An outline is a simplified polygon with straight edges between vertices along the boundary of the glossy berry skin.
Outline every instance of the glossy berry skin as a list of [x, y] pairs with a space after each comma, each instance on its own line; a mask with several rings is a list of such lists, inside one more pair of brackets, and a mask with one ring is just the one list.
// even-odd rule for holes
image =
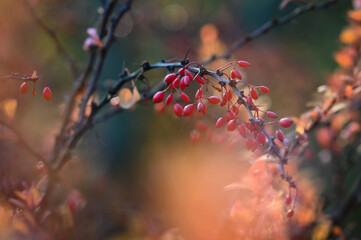
[[251, 96], [254, 100], [258, 99], [258, 95], [257, 91], [253, 88], [252, 87], [250, 92]]
[[242, 79], [242, 76], [240, 72], [236, 69], [235, 69], [231, 71], [231, 78], [234, 79]]
[[177, 74], [173, 73], [169, 74], [164, 78], [166, 79], [164, 79], [166, 83], [171, 83], [177, 78]]
[[196, 107], [192, 104], [188, 104], [190, 105], [185, 106], [183, 110], [183, 116], [189, 116], [194, 112], [195, 108]]
[[204, 110], [205, 105], [201, 102], [199, 102], [197, 106], [197, 111], [199, 112], [203, 112]]
[[203, 89], [199, 88], [201, 89], [198, 89], [195, 96], [197, 99], [202, 97], [203, 93]]
[[203, 77], [199, 76], [198, 76], [195, 78], [198, 83], [201, 84], [205, 84], [205, 79]]
[[212, 104], [217, 104], [221, 102], [219, 101], [221, 101], [219, 97], [215, 96], [211, 96], [208, 98], [208, 102]]
[[229, 122], [234, 119], [236, 118], [235, 114], [229, 111], [227, 111], [226, 116], [226, 121]]
[[239, 129], [238, 127], [239, 132], [242, 137], [246, 137], [247, 131], [246, 127], [242, 124], [243, 125], [239, 125]]
[[293, 123], [293, 121], [291, 119], [287, 118], [283, 118], [279, 120], [279, 125], [284, 128], [286, 128], [290, 127]]
[[218, 128], [223, 127], [221, 126], [225, 123], [225, 119], [222, 117], [221, 117], [217, 120], [216, 124], [216, 128]]
[[20, 91], [23, 95], [24, 94], [28, 91], [29, 87], [29, 84], [27, 82], [23, 82], [20, 87]]
[[290, 218], [294, 215], [294, 210], [293, 209], [289, 209], [287, 213], [287, 217]]
[[180, 68], [178, 71], [179, 76], [180, 75], [183, 75], [185, 72], [185, 68]]
[[227, 124], [227, 129], [228, 131], [232, 131], [236, 129], [238, 125], [238, 124], [236, 120], [237, 119], [232, 119], [234, 120], [230, 120]]
[[186, 103], [189, 103], [190, 101], [190, 99], [188, 95], [183, 92], [180, 94], [181, 99]]
[[274, 118], [274, 119], [278, 117], [276, 113], [269, 111], [267, 111], [266, 114], [268, 117], [273, 118]]
[[246, 61], [239, 61], [237, 62], [238, 66], [242, 67], [246, 67], [245, 68], [250, 66], [250, 63]]
[[183, 109], [181, 105], [177, 103], [175, 104], [174, 104], [173, 108], [175, 115], [180, 116], [182, 116], [183, 112]]
[[193, 75], [187, 70], [185, 70], [186, 77], [187, 76], [188, 76], [191, 82], [192, 80], [193, 82]]
[[165, 96], [164, 92], [160, 91], [158, 91], [153, 97], [153, 101], [154, 103], [158, 103], [162, 102]]
[[267, 94], [271, 91], [270, 90], [268, 87], [262, 86], [258, 89], [260, 89], [260, 91], [266, 94]]
[[177, 88], [180, 82], [180, 79], [178, 77], [171, 83], [173, 84], [171, 84], [173, 88]]
[[52, 97], [52, 93], [49, 87], [45, 87], [43, 91], [43, 98], [47, 100], [50, 100]]
[[287, 195], [285, 200], [285, 204], [288, 205], [290, 205], [292, 202], [292, 197], [289, 195]]
[[180, 82], [179, 86], [182, 91], [186, 89], [187, 87], [186, 83], [185, 85], [184, 76], [180, 81]]
[[167, 97], [166, 101], [166, 105], [168, 105], [172, 103], [173, 99], [173, 94], [171, 94]]
[[276, 132], [276, 136], [278, 140], [282, 143], [284, 142], [284, 135], [282, 131], [281, 130], [277, 130]]

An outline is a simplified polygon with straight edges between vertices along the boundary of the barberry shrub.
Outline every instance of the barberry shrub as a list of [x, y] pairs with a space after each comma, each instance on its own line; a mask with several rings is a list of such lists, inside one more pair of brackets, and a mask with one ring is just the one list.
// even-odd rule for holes
[[[4, 151], [0, 166], [0, 208], [1, 236], [5, 239], [85, 239], [102, 238], [202, 239], [343, 239], [358, 235], [357, 225], [360, 183], [360, 94], [359, 63], [361, 8], [360, 1], [353, 0], [353, 9], [346, 13], [350, 23], [339, 36], [343, 47], [333, 55], [340, 68], [317, 88], [317, 97], [306, 106], [311, 108], [300, 115], [306, 107], [304, 95], [312, 89], [305, 87], [313, 81], [308, 66], [321, 67], [304, 51], [293, 53], [295, 48], [289, 45], [289, 55], [278, 45], [244, 48], [243, 46], [282, 24], [290, 23], [300, 15], [315, 10], [331, 11], [337, 0], [326, 0], [315, 3], [283, 0], [279, 6], [280, 17], [274, 17], [232, 45], [224, 37], [235, 38], [239, 15], [245, 20], [255, 15], [242, 3], [222, 3], [222, 8], [214, 7], [212, 2], [202, 1], [178, 3], [121, 1], [115, 0], [101, 1], [90, 11], [99, 17], [98, 22], [82, 14], [86, 8], [71, 2], [53, 0], [52, 4], [26, 0], [16, 3], [4, 0], [13, 11], [1, 10], [11, 23], [4, 25], [4, 48], [0, 47], [0, 59], [7, 59], [0, 69], [3, 89], [16, 89], [4, 92], [0, 103], [1, 147]], [[203, 25], [207, 6], [223, 21]], [[153, 63], [160, 53], [178, 57]], [[32, 41], [20, 46], [16, 39], [28, 39], [32, 35]], [[38, 101], [37, 92], [41, 90], [44, 101]], [[87, 57], [83, 67], [76, 59]], [[140, 105], [146, 106], [162, 116], [153, 114]], [[11, 36], [12, 29], [18, 29], [16, 37]], [[47, 45], [55, 45], [56, 55]], [[313, 52], [323, 46], [313, 45]], [[75, 34], [82, 37], [72, 42]], [[134, 70], [133, 62], [141, 62]], [[321, 17], [315, 14], [314, 22]], [[314, 37], [321, 37], [318, 30]]]

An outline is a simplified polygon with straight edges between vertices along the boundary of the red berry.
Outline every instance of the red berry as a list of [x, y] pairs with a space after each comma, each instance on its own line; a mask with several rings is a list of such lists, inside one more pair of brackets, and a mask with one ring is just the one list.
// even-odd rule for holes
[[204, 104], [201, 102], [199, 102], [197, 106], [197, 111], [199, 112], [203, 112]]
[[252, 97], [251, 96], [247, 96], [247, 103], [250, 105], [254, 104], [253, 103]]
[[186, 83], [185, 85], [184, 76], [180, 81], [180, 82], [179, 86], [182, 91], [186, 89], [187, 87]]
[[289, 195], [287, 195], [285, 200], [285, 204], [288, 205], [290, 205], [292, 202], [292, 197]]
[[234, 79], [239, 78], [237, 79], [242, 79], [242, 76], [240, 72], [236, 69], [235, 69], [231, 71], [231, 78]]
[[217, 121], [216, 124], [216, 128], [220, 128], [224, 123], [225, 121], [224, 117], [220, 117]]
[[185, 70], [186, 77], [187, 76], [188, 76], [191, 82], [192, 80], [193, 82], [193, 75], [187, 70]]
[[264, 145], [266, 142], [266, 138], [265, 133], [264, 135], [261, 131], [260, 134], [259, 132], [257, 136], [257, 140], [260, 144]]
[[282, 144], [284, 141], [284, 135], [282, 131], [281, 130], [277, 130], [276, 133], [277, 138]]
[[251, 64], [246, 61], [238, 61], [237, 64], [241, 67], [249, 67], [250, 65]]
[[195, 96], [197, 99], [202, 97], [203, 93], [203, 89], [201, 88], [199, 89], [198, 89]]
[[183, 110], [182, 106], [180, 104], [176, 103], [173, 107], [173, 108], [175, 115], [180, 116], [182, 116]]
[[185, 72], [185, 68], [180, 68], [178, 71], [179, 76], [180, 75], [183, 75]]
[[166, 83], [171, 83], [177, 78], [177, 74], [173, 73], [169, 74], [164, 78], [166, 79], [164, 79]]
[[28, 91], [29, 85], [27, 82], [23, 82], [20, 87], [20, 91], [23, 95], [24, 94]]
[[202, 113], [205, 114], [207, 113], [207, 108], [205, 104], [203, 104], [203, 106]]
[[293, 209], [289, 209], [287, 213], [287, 217], [290, 218], [294, 215], [294, 210]]
[[232, 120], [227, 123], [227, 129], [228, 131], [232, 131], [236, 129], [238, 125], [237, 122], [237, 120], [235, 119]]
[[269, 88], [265, 86], [262, 86], [258, 89], [260, 89], [260, 91], [266, 94], [270, 92], [270, 89]]
[[188, 95], [183, 92], [180, 94], [181, 99], [185, 102], [188, 103], [190, 102], [190, 99]]
[[159, 103], [163, 100], [165, 96], [164, 92], [160, 91], [158, 91], [153, 97], [153, 102], [155, 103]]
[[247, 131], [246, 127], [242, 124], [241, 126], [240, 124], [238, 129], [241, 136], [246, 137]]
[[173, 94], [169, 94], [169, 95], [166, 100], [166, 105], [168, 105], [172, 103], [173, 99]]
[[43, 98], [47, 100], [50, 100], [52, 97], [52, 93], [49, 87], [45, 87], [43, 91]]
[[191, 81], [191, 80], [189, 76], [185, 76], [181, 79], [183, 79], [185, 85], [188, 87]]
[[234, 105], [233, 107], [232, 105], [232, 110], [235, 115], [237, 115], [239, 111], [238, 107]]
[[226, 116], [226, 121], [228, 122], [236, 118], [235, 114], [229, 111], [227, 111]]
[[195, 110], [195, 106], [192, 104], [188, 104], [190, 105], [186, 105], [183, 110], [183, 115], [186, 116], [190, 116], [194, 111]]
[[172, 83], [172, 87], [175, 88], [179, 85], [180, 81], [181, 80], [177, 77]]
[[212, 104], [217, 104], [221, 101], [219, 97], [215, 96], [211, 96], [208, 98], [208, 102]]
[[278, 117], [277, 114], [271, 111], [267, 111], [266, 114], [268, 117], [273, 118], [277, 118]]
[[199, 76], [198, 76], [195, 78], [198, 83], [200, 84], [204, 84], [205, 83], [205, 79], [203, 77]]
[[251, 96], [254, 100], [258, 99], [258, 95], [257, 91], [253, 88], [252, 87], [250, 92]]
[[283, 118], [279, 120], [279, 125], [284, 128], [286, 128], [290, 127], [293, 123], [293, 121], [291, 119], [287, 118]]

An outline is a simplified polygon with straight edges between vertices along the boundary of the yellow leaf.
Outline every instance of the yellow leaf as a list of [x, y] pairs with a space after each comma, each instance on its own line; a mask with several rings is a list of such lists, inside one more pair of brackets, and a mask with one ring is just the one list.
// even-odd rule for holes
[[134, 104], [140, 100], [140, 95], [138, 90], [134, 85], [133, 92], [130, 89], [126, 88], [121, 89], [118, 94], [119, 99], [119, 103], [120, 107], [124, 109], [128, 109], [132, 107]]
[[6, 116], [9, 120], [13, 120], [14, 118], [17, 107], [17, 100], [15, 99], [5, 99], [7, 100], [3, 100], [1, 106], [2, 104], [2, 108]]

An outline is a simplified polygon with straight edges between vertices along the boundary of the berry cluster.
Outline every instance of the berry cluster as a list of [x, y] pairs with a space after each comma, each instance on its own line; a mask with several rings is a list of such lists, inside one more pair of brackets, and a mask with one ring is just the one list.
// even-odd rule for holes
[[[30, 75], [26, 75], [21, 77], [22, 81], [23, 80], [25, 81], [21, 84], [19, 89], [22, 94], [26, 94], [29, 88], [29, 82], [33, 82], [32, 95], [35, 96], [36, 94], [35, 86], [36, 82], [41, 78], [37, 75], [37, 71], [35, 71]], [[43, 90], [43, 98], [47, 100], [50, 100], [52, 97], [52, 93], [49, 87], [48, 88], [45, 79], [42, 78], [42, 79], [44, 83], [45, 87]]]
[[[195, 111], [202, 115], [207, 113], [207, 108], [211, 106], [218, 106], [224, 109], [224, 114], [215, 121], [215, 128], [220, 128], [225, 125], [227, 130], [231, 132], [238, 129], [239, 134], [243, 137], [246, 148], [254, 152], [258, 149], [268, 149], [269, 153], [277, 156], [280, 160], [282, 167], [282, 177], [288, 181], [291, 188], [296, 188], [295, 184], [290, 176], [286, 175], [283, 165], [287, 163], [286, 157], [281, 156], [279, 147], [284, 143], [285, 139], [284, 132], [278, 127], [287, 128], [293, 126], [293, 120], [289, 118], [283, 118], [278, 121], [274, 120], [278, 118], [277, 114], [271, 111], [264, 111], [256, 102], [260, 94], [266, 94], [270, 93], [270, 89], [265, 86], [254, 86], [244, 80], [241, 73], [236, 67], [246, 68], [251, 65], [245, 61], [236, 61], [230, 62], [219, 68], [215, 72], [205, 69], [201, 64], [192, 62], [185, 65], [180, 68], [177, 73], [173, 72], [169, 73], [164, 79], [167, 86], [164, 90], [156, 92], [153, 98], [153, 102], [162, 107], [155, 108], [160, 110], [165, 106], [173, 104], [173, 111], [176, 116], [181, 117], [186, 117], [191, 116]], [[197, 129], [191, 132], [191, 138], [194, 142], [200, 138], [200, 131], [206, 131], [209, 127], [203, 122], [197, 124]], [[185, 91], [189, 87], [191, 83], [197, 84], [197, 90], [192, 100]], [[239, 114], [242, 106], [249, 116], [248, 120], [242, 119], [242, 114]], [[292, 203], [292, 199], [289, 194], [285, 201], [287, 206]], [[292, 218], [294, 207], [288, 210], [287, 216]], [[228, 74], [225, 70], [232, 67], [232, 69]], [[178, 99], [181, 101], [174, 101]]]

